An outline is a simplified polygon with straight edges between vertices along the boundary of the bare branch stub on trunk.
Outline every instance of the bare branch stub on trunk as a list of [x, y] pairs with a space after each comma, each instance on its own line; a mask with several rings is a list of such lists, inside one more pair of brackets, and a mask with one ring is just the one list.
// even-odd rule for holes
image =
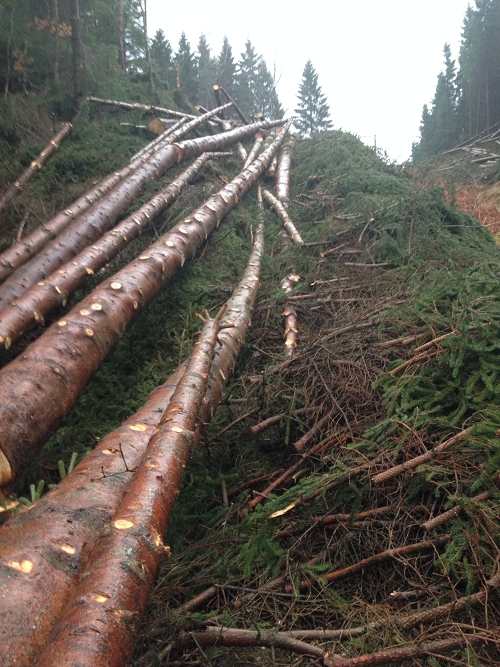
[[[283, 139], [283, 132], [257, 160], [190, 216], [177, 225], [143, 253], [140, 257], [97, 288], [58, 322], [52, 326], [19, 357], [0, 371], [0, 449], [10, 464], [11, 474], [5, 471], [1, 482], [4, 486], [30, 461], [41, 444], [56, 427], [62, 417], [70, 410], [79, 394], [117, 341], [123, 331], [145, 306], [153, 300], [160, 290], [195, 252], [226, 214], [233, 209], [264, 172]], [[216, 136], [182, 143], [183, 157], [190, 157], [194, 151], [213, 147]], [[254, 127], [246, 126], [220, 136], [219, 145], [227, 145], [255, 131]]]
[[0, 213], [17, 194], [23, 190], [26, 185], [33, 177], [52, 156], [60, 145], [67, 137], [70, 134], [72, 127], [71, 123], [67, 123], [64, 127], [45, 147], [39, 155], [36, 160], [32, 161], [29, 167], [23, 173], [7, 190], [0, 198]]

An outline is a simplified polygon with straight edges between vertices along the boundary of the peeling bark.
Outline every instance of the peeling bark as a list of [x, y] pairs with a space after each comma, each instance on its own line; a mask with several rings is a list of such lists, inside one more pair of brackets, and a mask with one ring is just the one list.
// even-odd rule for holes
[[121, 222], [113, 229], [105, 234], [91, 246], [86, 248], [72, 259], [42, 281], [30, 288], [10, 305], [0, 312], [0, 340], [15, 342], [21, 335], [43, 321], [55, 308], [66, 305], [67, 299], [92, 276], [96, 274], [100, 269], [146, 229], [153, 220], [169, 206], [200, 171], [205, 163], [212, 157], [212, 153], [204, 153], [173, 182], [139, 209]]
[[[70, 410], [79, 394], [132, 320], [154, 299], [160, 290], [195, 252], [226, 214], [231, 211], [264, 172], [283, 139], [285, 133], [281, 133], [265, 153], [190, 216], [177, 225], [150, 247], [136, 260], [100, 285], [61, 320], [52, 326], [19, 357], [0, 371], [0, 449], [11, 466], [11, 475], [4, 473], [1, 485], [8, 483], [33, 457], [38, 448], [57, 426], [61, 418]], [[182, 143], [182, 157], [189, 157], [204, 144], [204, 148], [212, 148], [215, 136]], [[255, 131], [255, 127], [247, 126], [228, 133], [220, 140], [225, 145]]]
[[36, 160], [32, 161], [30, 165], [23, 173], [7, 190], [0, 198], [0, 213], [8, 204], [17, 194], [23, 190], [26, 185], [33, 177], [52, 156], [63, 141], [71, 133], [72, 125], [68, 122], [63, 129], [46, 145]]

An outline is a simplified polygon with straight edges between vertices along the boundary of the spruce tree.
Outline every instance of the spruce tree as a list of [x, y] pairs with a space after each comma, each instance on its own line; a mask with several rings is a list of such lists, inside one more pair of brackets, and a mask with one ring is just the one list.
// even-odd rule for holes
[[275, 81], [264, 60], [260, 57], [257, 67], [257, 74], [255, 88], [255, 105], [257, 113], [262, 112], [266, 118], [278, 119], [283, 117], [284, 111], [277, 94], [275, 86]]
[[259, 57], [250, 41], [248, 39], [245, 45], [245, 50], [242, 54], [236, 70], [236, 88], [235, 93], [238, 104], [242, 108], [244, 112], [250, 116], [261, 111], [256, 102], [256, 89], [258, 70]]
[[151, 41], [150, 49], [153, 71], [156, 80], [168, 88], [173, 87], [173, 74], [172, 51], [170, 43], [166, 38], [164, 31], [162, 29], [158, 29], [154, 37]]
[[231, 93], [233, 93], [235, 81], [236, 67], [232, 53], [232, 49], [229, 43], [227, 36], [224, 36], [222, 49], [217, 62], [217, 83], [222, 86]]
[[179, 80], [181, 89], [187, 96], [191, 102], [196, 103], [196, 99], [198, 90], [198, 86], [195, 57], [192, 51], [189, 43], [184, 32], [182, 32], [177, 53], [176, 52], [175, 60], [178, 67]]
[[211, 50], [209, 46], [205, 35], [201, 34], [199, 39], [197, 61], [198, 93], [198, 103], [207, 108], [213, 108], [213, 88], [216, 78], [216, 61], [211, 55]]
[[295, 111], [297, 115], [294, 124], [304, 137], [308, 137], [321, 131], [325, 131], [331, 128], [333, 123], [329, 120], [330, 110], [326, 98], [318, 84], [318, 76], [310, 60], [308, 60], [304, 68], [302, 81], [300, 85], [298, 94], [299, 106]]

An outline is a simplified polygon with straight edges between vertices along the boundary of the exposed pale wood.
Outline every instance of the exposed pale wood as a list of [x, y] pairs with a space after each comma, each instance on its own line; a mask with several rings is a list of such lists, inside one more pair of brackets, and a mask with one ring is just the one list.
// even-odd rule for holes
[[294, 243], [302, 245], [304, 242], [300, 234], [283, 205], [269, 190], [263, 190], [263, 196], [267, 203], [274, 208], [274, 209], [282, 219], [284, 227]]

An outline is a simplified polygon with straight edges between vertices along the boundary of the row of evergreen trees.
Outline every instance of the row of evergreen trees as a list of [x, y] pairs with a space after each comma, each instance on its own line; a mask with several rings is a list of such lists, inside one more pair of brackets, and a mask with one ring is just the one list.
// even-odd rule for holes
[[[283, 116], [283, 109], [276, 91], [275, 77], [249, 40], [239, 58], [235, 58], [229, 39], [225, 37], [219, 55], [214, 55], [204, 34], [200, 36], [196, 51], [192, 47], [183, 32], [175, 52], [163, 30], [159, 29], [152, 40], [147, 37], [147, 0], [1, 0], [0, 5], [0, 60], [4, 60], [6, 67], [0, 69], [0, 83], [5, 94], [22, 91], [39, 93], [51, 90], [72, 91], [79, 97], [89, 90], [93, 92], [119, 90], [117, 83], [126, 75], [129, 80], [144, 81], [150, 88], [149, 99], [155, 100], [155, 92], [168, 89], [178, 104], [201, 105], [209, 109], [214, 106], [213, 84], [218, 83], [228, 91], [247, 115], [253, 117], [262, 112], [266, 117], [279, 118]], [[299, 93], [296, 127], [306, 136], [330, 128], [329, 109], [312, 64], [309, 60], [305, 67]]]
[[450, 46], [446, 44], [444, 50], [444, 70], [439, 74], [435, 95], [431, 107], [424, 106], [420, 129], [421, 139], [413, 148], [413, 159], [418, 161], [439, 153], [475, 136], [483, 131], [500, 123], [500, 0], [475, 0], [475, 7], [469, 6], [465, 15], [458, 66], [452, 58]]

